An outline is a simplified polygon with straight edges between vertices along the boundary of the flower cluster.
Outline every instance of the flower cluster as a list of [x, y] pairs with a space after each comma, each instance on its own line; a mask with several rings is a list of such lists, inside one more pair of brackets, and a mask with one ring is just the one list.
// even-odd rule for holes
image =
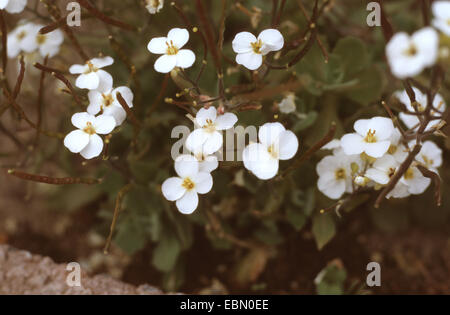
[[100, 155], [103, 149], [103, 141], [99, 134], [105, 135], [111, 133], [115, 128], [124, 122], [127, 113], [118, 100], [118, 95], [119, 92], [128, 107], [133, 107], [133, 93], [128, 87], [124, 86], [113, 88], [113, 79], [111, 75], [101, 68], [111, 65], [115, 61], [109, 56], [101, 58], [94, 58], [88, 61], [83, 65], [72, 65], [69, 70], [71, 74], [80, 74], [76, 80], [76, 86], [83, 89], [89, 89], [88, 95], [89, 103], [86, 112], [77, 113], [73, 115], [71, 120], [73, 125], [78, 129], [71, 132], [64, 138], [64, 144], [72, 153], [80, 153], [83, 158], [87, 159], [91, 159]]
[[[363, 187], [373, 188], [377, 190], [385, 186], [407, 157], [409, 152], [415, 144], [415, 140], [408, 142], [402, 136], [398, 128], [394, 127], [391, 119], [383, 117], [374, 117], [370, 119], [362, 119], [355, 122], [354, 127], [355, 133], [346, 134], [339, 140], [333, 140], [323, 149], [331, 149], [333, 154], [325, 157], [318, 163], [316, 170], [319, 176], [318, 189], [330, 199], [340, 199], [344, 193], [352, 193]], [[417, 166], [421, 165], [437, 173], [437, 168], [442, 164], [442, 151], [433, 141], [425, 141], [414, 162], [403, 175], [392, 191], [387, 194], [386, 198], [403, 198], [413, 194], [422, 194], [430, 184], [430, 180], [421, 173]], [[402, 95], [406, 92], [400, 92], [396, 95]]]
[[179, 177], [173, 177], [166, 179], [162, 185], [162, 191], [165, 198], [170, 201], [176, 201], [176, 205], [179, 211], [184, 214], [191, 214], [198, 206], [198, 194], [205, 194], [211, 190], [213, 183], [211, 172], [215, 170], [218, 166], [218, 160], [215, 153], [220, 150], [223, 144], [223, 140], [222, 131], [232, 128], [237, 121], [237, 116], [232, 113], [226, 113], [218, 115], [216, 108], [212, 106], [208, 108], [202, 108], [198, 111], [194, 120], [194, 131], [186, 138], [186, 148], [193, 154], [189, 155], [185, 154], [178, 157], [175, 161], [175, 171]]
[[[424, 27], [410, 36], [406, 32], [401, 32], [394, 34], [386, 46], [386, 56], [391, 69], [392, 74], [399, 79], [404, 79], [409, 77], [413, 77], [419, 74], [426, 68], [434, 65], [439, 56], [439, 33], [432, 27]], [[450, 16], [450, 2], [446, 1], [435, 1], [432, 5], [432, 10], [434, 17], [432, 25], [446, 36], [450, 36], [450, 26], [449, 22]]]
[[[15, 58], [21, 53], [32, 53], [38, 50], [42, 57], [53, 57], [59, 52], [60, 46], [64, 40], [64, 36], [61, 30], [57, 29], [46, 34], [40, 34], [39, 31], [43, 26], [43, 25], [27, 22], [28, 23], [21, 24], [8, 34], [7, 41], [7, 53], [9, 58]], [[9, 1], [14, 3], [15, 1]]]
[[147, 0], [145, 2], [146, 4], [146, 8], [150, 14], [155, 14], [157, 13], [163, 8], [164, 4], [164, 0]]

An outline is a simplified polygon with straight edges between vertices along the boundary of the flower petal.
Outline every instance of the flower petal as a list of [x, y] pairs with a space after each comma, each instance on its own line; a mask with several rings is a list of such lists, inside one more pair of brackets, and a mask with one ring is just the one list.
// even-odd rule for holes
[[156, 54], [165, 54], [168, 46], [166, 45], [167, 39], [166, 37], [157, 37], [151, 39], [147, 46], [147, 48], [151, 53]]
[[193, 176], [192, 179], [195, 184], [195, 190], [200, 194], [205, 194], [209, 192], [212, 188], [213, 184], [213, 179], [210, 173], [208, 172], [199, 172], [199, 173]]
[[104, 108], [103, 113], [103, 115], [112, 116], [115, 120], [115, 125], [117, 126], [121, 125], [126, 118], [126, 114], [125, 110], [121, 107], [117, 106], [113, 105], [115, 106], [111, 106]]
[[170, 201], [174, 201], [179, 199], [185, 194], [186, 190], [182, 185], [183, 181], [181, 178], [177, 177], [173, 177], [166, 179], [163, 183], [161, 189], [163, 194], [166, 199]]
[[378, 141], [385, 140], [391, 137], [391, 136], [394, 131], [394, 126], [392, 121], [390, 118], [382, 117], [374, 117], [367, 123], [367, 128], [376, 131], [375, 135]]
[[27, 0], [10, 0], [6, 6], [6, 11], [8, 11], [10, 13], [19, 13], [23, 11], [27, 3]]
[[127, 104], [131, 109], [133, 106], [133, 101], [134, 97], [133, 93], [129, 87], [125, 86], [121, 86], [114, 89], [111, 93], [114, 99], [115, 106], [116, 105], [121, 107], [120, 103], [116, 100], [117, 91], [118, 92], [119, 92], [124, 100], [125, 100]]
[[206, 141], [209, 135], [207, 132], [205, 132], [203, 128], [198, 128], [189, 134], [186, 140], [185, 144], [187, 149], [192, 152], [197, 152], [200, 147], [203, 152], [203, 145]]
[[176, 55], [161, 55], [156, 61], [154, 65], [154, 69], [158, 72], [163, 73], [167, 73], [171, 71], [176, 65], [177, 63], [177, 59]]
[[216, 131], [212, 133], [210, 133], [205, 142], [203, 145], [203, 149], [204, 153], [208, 155], [212, 154], [216, 152], [222, 147], [223, 141], [223, 137], [221, 132]]
[[266, 123], [262, 126], [259, 129], [258, 133], [258, 137], [260, 142], [268, 147], [274, 144], [278, 144], [278, 141], [281, 134], [283, 132], [286, 130], [284, 126], [280, 123], [279, 122], [275, 122], [273, 123]]
[[232, 128], [238, 120], [236, 115], [232, 113], [225, 113], [225, 114], [217, 116], [216, 120], [215, 121], [217, 130], [226, 130]]
[[188, 68], [192, 66], [195, 61], [196, 58], [194, 53], [190, 50], [186, 49], [180, 49], [176, 55], [176, 57], [177, 63], [176, 61], [176, 66], [182, 68]]
[[87, 71], [90, 68], [86, 65], [82, 65], [77, 64], [73, 65], [69, 68], [69, 72], [72, 74], [81, 74]]
[[279, 137], [279, 159], [281, 160], [285, 160], [290, 159], [296, 154], [299, 145], [297, 137], [292, 131], [286, 130], [281, 133]]
[[336, 180], [334, 173], [325, 173], [325, 174], [319, 177], [317, 186], [320, 191], [329, 198], [332, 199], [338, 199], [343, 195], [346, 190], [346, 184], [345, 180]]
[[71, 132], [64, 138], [64, 144], [70, 151], [74, 153], [78, 153], [82, 150], [88, 145], [89, 141], [89, 135], [81, 130], [75, 130]]
[[80, 112], [72, 115], [71, 120], [72, 124], [79, 129], [81, 129], [85, 128], [88, 122], [92, 123], [95, 121], [95, 117], [92, 115], [91, 115], [86, 112]]
[[196, 121], [198, 125], [202, 127], [206, 125], [207, 125], [207, 120], [210, 120], [215, 123], [217, 115], [217, 111], [215, 107], [211, 106], [209, 108], [205, 109], [206, 108], [202, 108], [197, 112], [196, 117]]
[[108, 134], [114, 129], [116, 125], [114, 117], [106, 115], [100, 115], [96, 117], [95, 116], [95, 121], [93, 122], [93, 126], [97, 134]]
[[363, 137], [356, 133], [350, 133], [352, 134], [347, 134], [342, 137], [341, 140], [341, 145], [344, 151], [347, 155], [359, 154], [365, 151], [365, 142], [363, 141]]
[[99, 86], [100, 80], [98, 75], [94, 72], [89, 72], [91, 73], [84, 74], [80, 74], [76, 80], [76, 81], [75, 85], [79, 88], [84, 89], [94, 90], [98, 88]]
[[111, 90], [113, 85], [113, 79], [111, 75], [107, 72], [103, 70], [99, 70], [96, 72], [99, 78], [99, 84], [97, 88], [96, 89], [101, 92], [107, 92]]
[[103, 149], [103, 141], [101, 137], [96, 134], [94, 134], [90, 136], [88, 145], [79, 153], [86, 159], [90, 159], [99, 156]]
[[204, 158], [204, 160], [199, 162], [199, 172], [206, 172], [210, 173], [216, 169], [218, 168], [218, 160], [217, 156], [211, 155], [208, 156]]
[[177, 157], [175, 161], [174, 166], [176, 173], [182, 178], [195, 176], [198, 172], [199, 168], [199, 164], [197, 160], [194, 156], [186, 154]]
[[370, 179], [381, 185], [385, 185], [389, 182], [390, 178], [389, 179], [388, 173], [382, 170], [374, 168], [371, 168], [366, 171], [365, 176]]
[[106, 56], [102, 58], [94, 58], [89, 61], [92, 63], [93, 67], [94, 66], [99, 69], [113, 64], [114, 63], [114, 59], [113, 58], [109, 56]]
[[282, 35], [278, 30], [274, 29], [266, 29], [259, 34], [258, 37], [263, 43], [263, 47], [261, 49], [262, 54], [264, 55], [272, 51], [277, 51], [281, 49], [284, 45], [284, 39]]
[[257, 54], [252, 51], [250, 52], [236, 54], [236, 63], [242, 65], [248, 69], [251, 70], [255, 70], [259, 68], [262, 64], [262, 56], [261, 54]]
[[237, 34], [236, 34], [232, 42], [232, 47], [234, 51], [235, 52], [239, 54], [244, 53], [251, 52], [252, 48], [251, 43], [257, 42], [257, 38], [252, 34], [248, 32], [241, 32]]
[[103, 100], [103, 98], [102, 93], [96, 90], [90, 90], [88, 94], [89, 104], [87, 110], [88, 113], [92, 115], [96, 115], [100, 112]]
[[365, 153], [370, 156], [375, 158], [379, 158], [383, 156], [388, 150], [390, 146], [390, 141], [378, 141], [380, 142], [370, 143], [366, 143], [365, 146]]
[[198, 195], [196, 191], [192, 190], [191, 191], [187, 191], [182, 198], [181, 198], [176, 201], [176, 205], [179, 211], [183, 214], [189, 214], [193, 213], [196, 209], [198, 205]]
[[181, 48], [188, 42], [189, 38], [189, 32], [185, 29], [178, 28], [174, 28], [169, 31], [167, 38], [168, 40], [173, 42], [174, 45], [179, 49]]

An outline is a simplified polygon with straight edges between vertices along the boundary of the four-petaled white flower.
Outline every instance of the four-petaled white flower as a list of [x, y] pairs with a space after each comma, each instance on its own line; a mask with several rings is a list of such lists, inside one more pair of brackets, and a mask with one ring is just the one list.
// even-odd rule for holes
[[122, 124], [126, 117], [126, 112], [121, 105], [117, 99], [117, 93], [119, 92], [130, 108], [133, 107], [133, 94], [130, 88], [122, 86], [117, 88], [102, 92], [95, 90], [89, 91], [88, 96], [90, 102], [87, 111], [90, 115], [95, 115], [102, 111], [102, 115], [113, 116], [116, 122], [116, 127]]
[[202, 108], [198, 111], [195, 120], [195, 124], [199, 127], [191, 133], [186, 140], [186, 147], [192, 152], [201, 147], [205, 154], [209, 155], [219, 150], [223, 144], [223, 140], [221, 131], [232, 128], [237, 121], [236, 115], [232, 113], [226, 113], [222, 115], [217, 115], [217, 111], [215, 107], [212, 106], [207, 109]]
[[421, 194], [427, 189], [431, 182], [430, 178], [425, 177], [419, 170], [418, 168], [414, 166], [410, 166], [400, 180], [400, 181], [408, 187], [408, 193], [416, 195]]
[[179, 211], [184, 214], [191, 214], [198, 207], [198, 194], [206, 194], [212, 189], [213, 181], [211, 174], [207, 172], [203, 172], [199, 171], [199, 163], [195, 157], [191, 155], [180, 155], [175, 161], [175, 171], [179, 177], [172, 177], [165, 180], [162, 185], [162, 192], [165, 198], [170, 201], [176, 201], [176, 205]]
[[270, 52], [281, 50], [284, 44], [284, 39], [281, 33], [275, 29], [266, 29], [259, 34], [257, 38], [252, 34], [248, 32], [241, 32], [236, 35], [232, 42], [232, 49], [237, 53], [236, 60], [237, 63], [244, 66], [250, 70], [256, 70], [262, 65], [263, 57]]
[[7, 12], [12, 13], [18, 13], [22, 12], [27, 4], [27, 0], [0, 0], [0, 9], [5, 9]]
[[439, 38], [437, 33], [432, 27], [426, 27], [416, 32], [411, 36], [404, 32], [396, 33], [390, 40], [386, 46], [386, 55], [392, 74], [398, 78], [403, 79], [415, 76], [422, 72], [422, 70], [434, 64], [437, 58], [438, 54]]
[[433, 22], [432, 20], [432, 25], [443, 33], [448, 36], [450, 36], [450, 2], [448, 1], [434, 1], [432, 4], [432, 10], [434, 17]]
[[281, 113], [288, 114], [294, 112], [295, 112], [296, 108], [295, 99], [296, 98], [294, 93], [288, 93], [285, 98], [283, 98], [281, 102], [278, 105], [278, 107]]
[[422, 146], [421, 150], [417, 156], [416, 155], [416, 160], [418, 161], [424, 166], [435, 172], [437, 172], [437, 168], [439, 168], [442, 164], [442, 149], [439, 148], [434, 142], [430, 141], [425, 141]]
[[26, 53], [30, 53], [34, 51], [38, 48], [38, 42], [36, 41], [36, 37], [39, 31], [40, 27], [33, 23], [27, 23], [18, 26], [12, 31], [8, 34], [7, 41], [7, 53], [9, 58], [14, 58], [18, 56], [21, 51]]
[[374, 117], [370, 119], [362, 119], [355, 122], [354, 127], [356, 133], [348, 134], [344, 135], [341, 140], [341, 145], [345, 153], [349, 155], [365, 153], [369, 156], [375, 158], [381, 158], [388, 150], [391, 143], [390, 138], [394, 130], [394, 126], [391, 119], [383, 117]]
[[192, 153], [199, 163], [199, 171], [202, 172], [206, 172], [210, 173], [216, 169], [218, 168], [218, 158], [217, 156], [213, 154], [213, 155], [206, 154], [203, 149], [203, 146], [198, 146], [200, 147], [195, 148], [191, 151]]
[[[41, 33], [36, 34], [36, 43], [37, 41], [39, 51], [42, 57], [47, 57], [45, 56], [51, 57], [55, 56], [59, 52], [60, 46], [64, 40], [64, 36], [62, 31], [58, 29], [53, 31], [46, 34], [39, 34]], [[39, 29], [43, 27], [40, 24]]]
[[158, 37], [151, 39], [147, 47], [150, 52], [156, 54], [162, 54], [156, 61], [153, 68], [158, 72], [167, 73], [176, 67], [185, 68], [191, 67], [195, 61], [195, 55], [191, 50], [185, 49], [180, 49], [189, 41], [189, 33], [186, 29], [172, 28], [166, 37]]
[[88, 61], [83, 65], [76, 64], [71, 66], [69, 70], [71, 74], [80, 74], [76, 81], [76, 86], [83, 89], [96, 90], [103, 92], [109, 91], [111, 89], [113, 80], [111, 76], [108, 72], [100, 69], [110, 65], [114, 63], [114, 59], [108, 56], [101, 58], [94, 58]]
[[115, 122], [114, 118], [110, 116], [102, 115], [95, 117], [85, 112], [76, 113], [72, 116], [71, 121], [74, 126], [78, 128], [78, 129], [71, 132], [64, 138], [64, 144], [72, 153], [79, 153], [86, 159], [90, 159], [99, 156], [103, 149], [103, 139], [97, 134], [109, 134], [115, 127]]
[[[433, 109], [429, 112], [433, 116], [442, 115], [446, 109], [446, 105], [444, 100], [442, 96], [437, 93], [433, 100]], [[410, 129], [417, 129], [419, 125], [420, 121], [416, 115], [402, 112], [399, 115], [399, 117], [406, 126]], [[417, 111], [421, 114], [426, 108], [428, 100], [427, 95], [423, 93], [417, 88], [413, 87], [413, 89], [415, 96]], [[395, 96], [399, 99], [399, 101], [405, 105], [407, 111], [415, 113], [415, 110], [407, 93], [406, 90], [395, 92]], [[441, 123], [441, 119], [435, 119], [430, 121], [425, 130], [428, 131], [435, 127]]]
[[164, 0], [146, 0], [146, 7], [149, 13], [151, 14], [155, 14], [159, 12], [163, 7], [164, 3]]
[[323, 194], [332, 199], [338, 199], [346, 192], [352, 192], [353, 188], [352, 181], [353, 176], [352, 164], [360, 166], [357, 162], [356, 157], [346, 155], [342, 153], [335, 154], [324, 157], [316, 166], [316, 171], [319, 176], [319, 179], [317, 184], [318, 188]]
[[366, 177], [381, 185], [385, 185], [389, 182], [390, 178], [394, 175], [399, 165], [399, 164], [393, 156], [389, 154], [387, 154], [382, 157], [376, 160], [372, 165], [372, 167], [367, 170], [365, 174]]
[[278, 173], [279, 165], [279, 160], [286, 160], [290, 159], [296, 154], [299, 145], [297, 137], [292, 131], [286, 130], [282, 124], [278, 122], [273, 123], [267, 123], [260, 127], [258, 133], [259, 143], [250, 143], [244, 150], [242, 154], [244, 166], [256, 176], [260, 179], [265, 180], [272, 178]]

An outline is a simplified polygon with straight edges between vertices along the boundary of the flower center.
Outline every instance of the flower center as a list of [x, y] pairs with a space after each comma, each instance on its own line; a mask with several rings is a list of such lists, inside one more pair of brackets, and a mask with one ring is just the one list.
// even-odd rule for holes
[[167, 55], [176, 55], [178, 53], [179, 49], [174, 45], [172, 40], [171, 39], [169, 44], [169, 42], [166, 42], [167, 47], [166, 52]]
[[267, 148], [268, 152], [274, 159], [278, 159], [278, 153], [276, 149], [275, 145], [272, 144], [272, 145]]
[[37, 43], [40, 45], [44, 44], [46, 42], [47, 38], [47, 36], [43, 34], [38, 34], [36, 38]]
[[255, 42], [252, 42], [251, 45], [252, 48], [254, 53], [259, 54], [261, 54], [260, 48], [261, 50], [262, 44], [263, 44], [261, 40], [260, 39]]
[[394, 154], [396, 153], [398, 148], [396, 147], [398, 146], [392, 145], [391, 144], [388, 150], [389, 155], [390, 154]]
[[195, 155], [196, 159], [200, 162], [204, 161], [205, 159], [204, 155], [202, 154], [204, 153], [199, 153]]
[[151, 5], [151, 6], [156, 8], [157, 7], [159, 6], [160, 2], [159, 0], [147, 0], [147, 3]]
[[340, 168], [335, 171], [335, 179], [337, 180], [341, 180], [346, 178], [346, 173], [345, 169], [341, 168]]
[[417, 53], [417, 49], [415, 45], [411, 43], [408, 49], [404, 50], [403, 54], [410, 57], [415, 56]]
[[16, 35], [16, 36], [18, 40], [22, 40], [27, 34], [25, 31], [21, 31], [20, 33]]
[[388, 177], [391, 178], [395, 173], [396, 169], [392, 167], [391, 166], [388, 170]]
[[86, 125], [86, 127], [82, 130], [86, 133], [90, 135], [92, 135], [96, 133], [95, 128], [93, 127], [91, 122], [87, 122]]
[[98, 70], [98, 68], [93, 65], [89, 60], [88, 62], [85, 63], [89, 66], [87, 67], [89, 67], [87, 71], [85, 71], [85, 75], [86, 74], [93, 72], [97, 72]]
[[206, 132], [212, 133], [216, 130], [216, 126], [215, 125], [211, 119], [206, 119], [206, 124], [201, 128], [204, 128]]
[[410, 180], [414, 178], [414, 173], [412, 168], [410, 168], [405, 172], [404, 177], [406, 180]]
[[183, 180], [182, 187], [183, 187], [187, 190], [192, 190], [195, 186], [194, 182], [188, 177], [187, 177]]
[[369, 129], [369, 131], [367, 133], [365, 138], [364, 139], [365, 142], [370, 143], [375, 143], [377, 140], [375, 136], [376, 131], [371, 129]]
[[427, 166], [432, 166], [434, 163], [433, 159], [429, 159], [426, 155], [422, 155], [422, 158]]
[[107, 107], [111, 105], [114, 101], [113, 96], [110, 94], [106, 95], [102, 93], [103, 101], [103, 106]]

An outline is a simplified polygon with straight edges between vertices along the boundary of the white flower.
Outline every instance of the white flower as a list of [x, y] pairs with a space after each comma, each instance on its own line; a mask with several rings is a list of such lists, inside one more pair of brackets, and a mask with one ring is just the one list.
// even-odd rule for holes
[[342, 153], [335, 155], [330, 155], [323, 158], [316, 166], [316, 171], [319, 176], [319, 179], [317, 184], [318, 188], [323, 194], [332, 199], [339, 199], [345, 192], [349, 192], [353, 191], [352, 178], [353, 173], [352, 168], [352, 163], [356, 163], [354, 157], [346, 155]]
[[237, 116], [232, 113], [227, 113], [217, 116], [217, 111], [215, 107], [212, 106], [207, 109], [201, 108], [198, 112], [195, 119], [195, 123], [198, 127], [188, 137], [186, 141], [186, 146], [192, 153], [200, 147], [202, 147], [203, 152], [207, 155], [211, 154], [219, 150], [223, 143], [222, 133], [220, 131], [232, 128], [237, 121]]
[[344, 135], [341, 139], [341, 145], [346, 155], [349, 155], [365, 153], [371, 157], [378, 158], [384, 155], [388, 151], [390, 144], [390, 138], [394, 130], [394, 127], [391, 119], [382, 117], [374, 117], [370, 119], [362, 119], [355, 122], [354, 127], [356, 133], [348, 134]]
[[188, 155], [180, 155], [175, 161], [175, 171], [179, 177], [172, 177], [165, 180], [162, 185], [162, 192], [165, 198], [170, 201], [176, 201], [176, 205], [179, 211], [184, 214], [191, 214], [198, 207], [198, 194], [206, 194], [212, 189], [213, 181], [211, 174], [207, 172], [203, 172], [199, 171], [199, 164], [195, 157]]
[[417, 156], [416, 157], [417, 161], [418, 161], [426, 167], [436, 172], [437, 172], [437, 168], [439, 168], [442, 164], [442, 151], [434, 142], [430, 141], [425, 141], [422, 146], [421, 150]]
[[433, 19], [432, 24], [433, 26], [445, 34], [445, 35], [450, 36], [450, 2], [448, 1], [436, 1], [432, 3], [432, 11], [435, 18]]
[[295, 99], [295, 94], [293, 93], [289, 93], [278, 105], [278, 107], [281, 113], [289, 114], [290, 113], [295, 112], [296, 108]]
[[246, 32], [241, 32], [236, 35], [232, 43], [233, 50], [237, 53], [236, 60], [237, 63], [244, 66], [250, 70], [255, 70], [262, 65], [263, 56], [272, 51], [277, 51], [283, 48], [284, 43], [284, 39], [281, 33], [275, 29], [266, 29], [259, 34], [257, 39], [253, 34]]
[[86, 159], [90, 159], [99, 156], [103, 149], [103, 139], [97, 134], [108, 134], [115, 128], [115, 122], [114, 117], [102, 115], [95, 117], [85, 112], [76, 113], [72, 116], [71, 121], [74, 126], [78, 128], [78, 129], [71, 132], [64, 138], [64, 144], [72, 153], [79, 153]]
[[163, 54], [155, 61], [154, 68], [157, 72], [166, 73], [170, 72], [174, 67], [187, 68], [192, 66], [195, 61], [195, 55], [191, 50], [185, 49], [180, 49], [189, 41], [189, 33], [186, 29], [172, 28], [166, 37], [158, 37], [151, 39], [147, 47], [150, 52], [156, 54]]
[[394, 174], [397, 169], [399, 164], [392, 155], [387, 154], [382, 157], [376, 160], [372, 165], [372, 167], [367, 170], [365, 174], [366, 177], [381, 185], [386, 185]]
[[265, 180], [272, 178], [278, 173], [279, 164], [279, 160], [286, 160], [290, 159], [296, 154], [299, 145], [297, 137], [292, 131], [286, 130], [282, 124], [278, 122], [273, 123], [267, 123], [260, 127], [258, 133], [259, 143], [251, 143], [243, 150], [243, 162], [245, 167], [260, 179]]
[[7, 12], [12, 13], [18, 13], [22, 12], [27, 4], [27, 0], [0, 0], [0, 9], [5, 9]]
[[114, 59], [108, 56], [103, 58], [94, 58], [88, 61], [83, 65], [76, 64], [71, 66], [69, 70], [71, 74], [80, 74], [76, 81], [76, 86], [83, 89], [96, 90], [103, 92], [107, 91], [111, 89], [113, 80], [111, 76], [108, 72], [100, 69], [110, 65], [114, 63]]
[[[405, 113], [401, 112], [399, 116], [403, 123], [410, 129], [417, 129], [420, 123], [419, 118], [415, 115]], [[437, 110], [431, 110], [431, 115], [439, 115], [445, 112], [446, 106], [445, 102], [443, 98], [440, 94], [436, 94], [433, 101], [433, 107]], [[426, 108], [428, 99], [426, 94], [422, 93], [418, 88], [413, 87], [417, 104], [417, 108], [419, 112], [423, 112]], [[407, 110], [411, 112], [415, 112], [415, 110], [411, 103], [410, 99], [408, 96], [407, 92], [404, 90], [395, 93], [395, 96], [398, 98], [400, 102], [404, 104]], [[425, 130], [426, 131], [430, 130], [441, 123], [441, 119], [437, 119], [430, 121]]]
[[89, 91], [88, 96], [90, 102], [87, 111], [89, 114], [94, 115], [98, 114], [100, 111], [104, 115], [113, 116], [116, 122], [116, 127], [122, 124], [126, 117], [126, 112], [121, 105], [117, 99], [117, 92], [119, 92], [130, 108], [133, 107], [133, 95], [132, 90], [125, 86], [120, 87], [103, 92], [103, 93], [96, 90]]
[[[52, 57], [58, 53], [61, 45], [64, 40], [64, 36], [62, 30], [57, 29], [47, 34], [39, 34], [41, 33], [36, 34], [36, 43], [37, 41], [39, 51], [42, 57], [46, 57], [47, 56]], [[39, 25], [39, 29], [43, 26]]]
[[393, 75], [400, 79], [404, 79], [408, 77], [412, 77], [418, 75], [425, 68], [434, 64], [437, 58], [438, 54], [439, 38], [437, 33], [432, 27], [426, 27], [416, 32], [411, 36], [404, 32], [396, 33], [390, 40], [386, 47], [386, 56]]
[[146, 7], [150, 14], [155, 14], [159, 12], [163, 7], [164, 3], [164, 0], [146, 0]]
[[17, 27], [11, 32], [8, 34], [7, 41], [7, 53], [9, 58], [14, 58], [18, 56], [21, 51], [28, 53], [30, 53], [36, 50], [38, 46], [36, 39], [36, 37], [39, 31], [40, 27], [33, 23], [26, 23]]
[[407, 186], [408, 186], [408, 192], [411, 194], [421, 194], [427, 189], [431, 182], [432, 181], [428, 178], [422, 175], [422, 173], [416, 168], [418, 167], [411, 166], [405, 173], [400, 180], [401, 182]]

